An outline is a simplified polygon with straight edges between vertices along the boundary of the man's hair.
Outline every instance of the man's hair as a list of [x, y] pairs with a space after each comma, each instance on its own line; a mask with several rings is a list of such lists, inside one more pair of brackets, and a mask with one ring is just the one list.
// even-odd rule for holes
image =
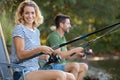
[[62, 14], [58, 14], [55, 18], [55, 22], [56, 28], [58, 28], [60, 23], [65, 23], [65, 20], [71, 18], [69, 16]]

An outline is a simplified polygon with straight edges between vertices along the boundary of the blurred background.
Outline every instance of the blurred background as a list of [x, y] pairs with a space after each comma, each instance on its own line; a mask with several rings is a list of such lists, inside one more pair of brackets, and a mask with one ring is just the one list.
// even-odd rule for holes
[[[69, 41], [77, 37], [90, 33], [94, 31], [111, 25], [115, 23], [120, 22], [120, 4], [119, 6], [120, 0], [34, 0], [39, 6], [42, 12], [42, 14], [44, 17], [44, 23], [38, 27], [41, 32], [41, 37], [40, 37], [42, 46], [43, 45], [45, 45], [46, 41], [46, 39], [49, 33], [54, 30], [54, 18], [56, 14], [61, 13], [65, 14], [70, 16], [71, 20], [71, 26], [72, 26], [69, 33], [67, 34], [66, 35], [67, 41]], [[93, 55], [88, 56], [88, 59], [87, 57], [86, 61], [89, 65], [101, 70], [104, 72], [109, 74], [112, 78], [108, 80], [120, 80], [119, 74], [120, 72], [120, 68], [119, 70], [120, 65], [119, 61], [120, 61], [120, 37], [120, 28], [118, 27], [117, 29], [113, 31], [108, 35], [103, 37], [96, 41], [88, 47], [93, 49], [94, 53]], [[0, 0], [0, 22], [3, 28], [6, 43], [10, 54], [11, 40], [11, 35], [15, 25], [14, 20], [15, 12], [20, 2], [24, 1], [22, 0]], [[86, 42], [87, 42], [92, 39], [94, 39], [99, 36], [103, 34], [109, 30], [107, 30], [93, 35], [83, 40], [80, 40], [68, 45], [69, 49], [72, 45], [72, 47], [81, 46], [80, 44]], [[100, 79], [102, 80], [106, 80], [108, 79]]]

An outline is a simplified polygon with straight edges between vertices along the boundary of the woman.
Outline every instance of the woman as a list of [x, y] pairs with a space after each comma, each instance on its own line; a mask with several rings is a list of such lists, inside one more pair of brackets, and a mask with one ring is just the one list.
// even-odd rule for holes
[[[30, 0], [31, 1], [24, 1], [21, 3], [20, 4], [16, 13], [15, 20], [16, 25], [12, 36], [12, 55], [11, 60], [13, 63], [23, 59], [28, 58], [40, 52], [47, 54], [49, 53], [49, 54], [54, 52], [50, 47], [44, 46], [40, 46], [40, 38], [39, 40], [40, 35], [39, 30], [37, 28], [41, 23], [42, 25], [43, 20], [43, 16], [42, 16], [40, 11], [39, 8], [35, 2]], [[75, 80], [74, 76], [72, 74], [61, 71], [53, 70], [38, 70], [39, 67], [38, 62], [39, 57], [36, 57], [26, 61], [19, 64], [21, 66], [25, 66], [24, 73], [26, 80]], [[22, 74], [20, 72], [19, 68], [15, 68], [17, 69], [14, 69], [14, 80], [19, 80], [21, 78]]]

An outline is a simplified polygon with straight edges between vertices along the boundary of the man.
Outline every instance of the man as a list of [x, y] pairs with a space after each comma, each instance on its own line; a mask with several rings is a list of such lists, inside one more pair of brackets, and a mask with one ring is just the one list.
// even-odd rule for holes
[[[44, 69], [52, 69], [61, 70], [72, 73], [75, 76], [76, 80], [82, 80], [84, 76], [88, 69], [88, 65], [84, 63], [72, 62], [70, 62], [66, 63], [65, 61], [66, 59], [70, 59], [70, 54], [71, 56], [74, 52], [76, 56], [77, 54], [77, 58], [79, 55], [79, 59], [81, 55], [82, 56], [84, 52], [84, 49], [81, 47], [74, 48], [70, 50], [67, 50], [67, 46], [64, 46], [56, 50], [56, 54], [60, 55], [62, 59], [63, 60], [59, 63], [52, 63], [50, 67], [49, 65], [47, 68]], [[71, 26], [70, 21], [70, 17], [66, 15], [60, 14], [58, 15], [57, 15], [55, 19], [56, 31], [55, 31], [50, 34], [49, 35], [47, 39], [47, 46], [51, 46], [50, 47], [58, 45], [62, 43], [65, 43], [66, 41], [66, 39], [64, 35], [67, 31], [68, 33]]]

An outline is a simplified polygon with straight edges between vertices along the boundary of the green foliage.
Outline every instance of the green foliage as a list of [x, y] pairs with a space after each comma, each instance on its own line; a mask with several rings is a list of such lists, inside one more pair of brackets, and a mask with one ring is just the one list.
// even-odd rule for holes
[[[41, 10], [44, 17], [44, 22], [39, 28], [41, 32], [41, 39], [44, 43], [41, 44], [44, 44], [47, 36], [50, 32], [51, 32], [50, 27], [54, 25], [54, 18], [56, 14], [61, 13], [68, 15], [71, 17], [71, 23], [72, 27], [69, 34], [66, 34], [67, 39], [68, 41], [85, 34], [89, 33], [106, 26], [110, 25], [119, 21], [120, 19], [120, 4], [119, 6], [120, 0], [34, 0], [39, 6]], [[97, 52], [108, 52], [119, 51], [120, 49], [119, 47], [120, 43], [118, 40], [120, 39], [119, 34], [120, 36], [120, 29], [118, 29], [116, 33], [113, 34], [113, 33], [99, 40], [92, 45], [89, 47], [91, 47]], [[2, 0], [0, 3], [0, 8], [1, 6], [0, 13], [0, 17], [2, 16], [3, 18], [3, 14], [5, 14], [3, 19], [1, 17], [2, 25], [2, 26], [5, 26], [6, 25], [7, 27], [8, 29], [8, 26], [13, 26], [14, 24], [14, 14], [16, 10], [16, 8], [21, 1], [24, 1], [22, 0]], [[101, 32], [101, 33], [94, 35], [88, 38], [71, 44], [71, 45], [76, 46], [81, 46], [78, 44], [81, 44], [83, 42], [88, 41], [100, 35], [105, 32]], [[4, 32], [8, 32], [6, 28]], [[7, 39], [8, 41], [11, 39]], [[10, 28], [12, 29], [13, 28], [9, 27]], [[10, 32], [11, 34], [11, 29]], [[5, 20], [7, 21], [4, 21]]]
[[3, 30], [6, 42], [7, 45], [11, 45], [11, 37], [13, 28], [13, 24], [12, 21], [11, 21], [9, 16], [8, 16], [4, 11], [2, 15], [0, 15], [0, 18], [1, 16], [0, 20]]
[[2, 0], [0, 3], [0, 8], [1, 6], [0, 13], [0, 22], [2, 26], [5, 38], [6, 42], [7, 45], [11, 45], [11, 38], [14, 25], [14, 21], [15, 9], [16, 4], [14, 4], [18, 2], [15, 0]]

